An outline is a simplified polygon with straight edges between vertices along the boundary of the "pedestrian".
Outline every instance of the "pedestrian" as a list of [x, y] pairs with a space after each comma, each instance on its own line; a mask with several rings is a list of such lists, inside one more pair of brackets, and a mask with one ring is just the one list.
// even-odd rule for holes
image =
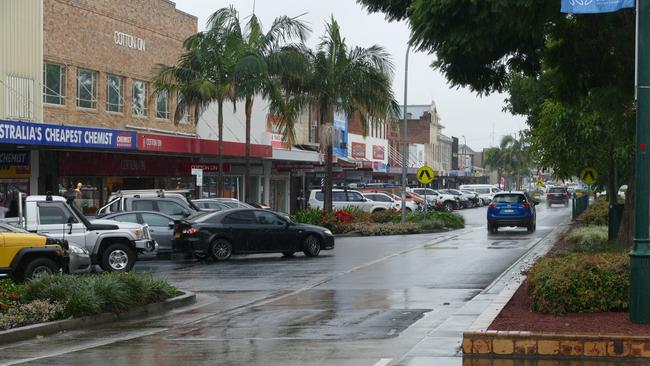
[[82, 182], [78, 182], [76, 187], [74, 191], [74, 200], [73, 202], [76, 208], [81, 212], [82, 212], [83, 208], [82, 204], [83, 198], [83, 194], [81, 190], [83, 186]]

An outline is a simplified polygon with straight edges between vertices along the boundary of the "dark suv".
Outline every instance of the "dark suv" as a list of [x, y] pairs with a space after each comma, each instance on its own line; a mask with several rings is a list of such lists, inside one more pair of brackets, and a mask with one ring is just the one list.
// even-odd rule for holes
[[547, 206], [549, 207], [553, 204], [563, 204], [566, 208], [569, 203], [569, 195], [567, 189], [563, 187], [550, 187], [547, 192]]

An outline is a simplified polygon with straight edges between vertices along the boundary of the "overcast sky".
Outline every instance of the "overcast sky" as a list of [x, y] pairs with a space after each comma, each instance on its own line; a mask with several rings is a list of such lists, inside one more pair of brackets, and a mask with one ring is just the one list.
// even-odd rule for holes
[[[445, 127], [443, 131], [447, 136], [457, 136], [462, 144], [464, 135], [469, 146], [475, 149], [480, 149], [498, 144], [501, 136], [514, 133], [526, 127], [523, 119], [502, 111], [505, 95], [497, 95], [481, 98], [465, 89], [451, 88], [444, 77], [429, 66], [435, 56], [416, 52], [409, 57], [409, 69], [408, 104], [429, 104], [434, 99]], [[324, 25], [331, 15], [338, 21], [348, 44], [366, 47], [375, 44], [381, 45], [392, 55], [396, 70], [393, 85], [395, 95], [399, 103], [403, 105], [404, 85], [404, 57], [409, 31], [407, 23], [388, 23], [382, 14], [369, 14], [353, 0], [330, 0], [324, 1], [302, 0], [257, 0], [255, 11], [266, 30], [275, 17], [282, 15], [295, 16], [305, 13], [302, 17], [309, 25], [313, 31], [307, 43], [313, 47], [324, 32]], [[252, 13], [254, 0], [233, 0], [229, 1], [209, 0], [175, 0], [178, 9], [197, 16], [199, 21], [199, 30], [204, 30], [207, 17], [219, 8], [233, 4], [243, 17]]]

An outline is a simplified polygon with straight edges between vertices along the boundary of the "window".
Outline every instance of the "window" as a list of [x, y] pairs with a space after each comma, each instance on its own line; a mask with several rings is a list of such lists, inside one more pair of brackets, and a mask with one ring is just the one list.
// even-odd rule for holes
[[61, 105], [65, 104], [66, 80], [66, 68], [62, 65], [45, 63], [43, 71], [43, 98], [44, 103], [55, 104]]
[[154, 207], [153, 202], [152, 200], [133, 200], [132, 207], [133, 211], [154, 211]]
[[157, 201], [158, 205], [158, 211], [173, 216], [184, 216], [189, 212], [184, 207], [177, 203], [172, 201], [161, 200]]
[[115, 75], [107, 75], [107, 93], [106, 110], [113, 112], [123, 112], [123, 78]]
[[364, 201], [364, 200], [363, 196], [359, 193], [355, 192], [348, 192], [348, 200], [352, 202], [360, 202]]
[[286, 225], [286, 221], [277, 215], [270, 212], [262, 211], [254, 211], [255, 215], [257, 218], [257, 222], [262, 225], [271, 225], [282, 226]]
[[[71, 215], [71, 214], [58, 205], [46, 204], [48, 205], [39, 205], [39, 216], [40, 224], [43, 225], [59, 224], [63, 225], [68, 223], [68, 219]], [[74, 222], [78, 222], [75, 219]]]
[[77, 107], [94, 109], [96, 108], [97, 90], [97, 73], [93, 71], [84, 69], [77, 69]]
[[168, 91], [159, 91], [156, 95], [156, 118], [169, 119], [169, 108]]
[[113, 220], [121, 222], [134, 223], [138, 223], [137, 216], [136, 214], [125, 214], [123, 215], [119, 215], [112, 218]]
[[316, 120], [314, 120], [309, 123], [309, 142], [313, 143], [317, 143], [318, 141], [318, 136], [317, 138], [318, 130], [318, 124]]
[[501, 194], [503, 195], [498, 195], [493, 198], [494, 202], [499, 203], [521, 203], [526, 201], [525, 196], [521, 194]]
[[12, 118], [22, 120], [34, 120], [34, 103], [35, 97], [34, 80], [14, 75], [7, 75], [7, 82], [5, 86], [7, 91], [6, 97], [7, 109], [6, 116]]
[[147, 83], [143, 81], [137, 80], [133, 80], [132, 91], [132, 114], [135, 116], [146, 116], [147, 112]]
[[[190, 112], [189, 108], [186, 108], [184, 112], [180, 117], [179, 119], [179, 123], [186, 124], [188, 124], [190, 121]], [[177, 92], [176, 96], [177, 106], [183, 97], [181, 94]]]
[[253, 211], [238, 211], [231, 214], [224, 218], [223, 223], [226, 224], [255, 224], [256, 222], [255, 215], [254, 217]]
[[373, 195], [373, 197], [371, 199], [377, 202], [393, 202], [393, 200], [389, 197], [383, 195], [379, 195]]
[[150, 225], [148, 226], [164, 227], [168, 227], [171, 220], [164, 216], [150, 213], [142, 213], [141, 215], [144, 223]]
[[346, 195], [345, 192], [337, 191], [339, 192], [332, 192], [332, 201], [335, 202], [343, 202], [347, 201]]

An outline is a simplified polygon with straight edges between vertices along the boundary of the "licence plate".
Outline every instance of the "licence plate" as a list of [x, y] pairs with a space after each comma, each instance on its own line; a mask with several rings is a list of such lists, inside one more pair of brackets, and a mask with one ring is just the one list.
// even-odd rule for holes
[[514, 210], [512, 209], [505, 209], [501, 211], [504, 213], [514, 213]]
[[176, 232], [174, 235], [175, 238], [177, 239], [181, 237], [181, 233], [180, 232]]

